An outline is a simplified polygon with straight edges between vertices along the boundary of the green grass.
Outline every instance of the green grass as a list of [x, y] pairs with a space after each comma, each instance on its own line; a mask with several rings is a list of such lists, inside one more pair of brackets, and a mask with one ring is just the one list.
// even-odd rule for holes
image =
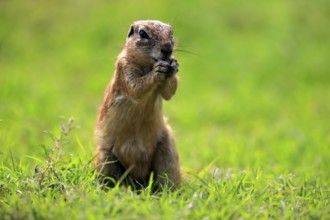
[[[330, 213], [330, 37], [330, 5], [326, 0], [232, 1], [226, 0], [194, 1], [129, 1], [24, 1], [0, 1], [0, 219], [194, 219], [330, 219]], [[173, 25], [179, 48], [190, 52], [176, 52], [180, 65], [180, 84], [177, 93], [172, 100], [164, 105], [169, 122], [174, 129], [184, 175], [184, 181], [181, 188], [173, 193], [166, 189], [158, 194], [150, 194], [150, 187], [138, 193], [123, 187], [105, 190], [97, 183], [92, 163], [94, 147], [93, 131], [98, 107], [102, 99], [104, 89], [112, 75], [115, 60], [123, 45], [130, 23], [139, 19], [158, 19]], [[75, 120], [73, 124], [67, 123], [71, 115]]]

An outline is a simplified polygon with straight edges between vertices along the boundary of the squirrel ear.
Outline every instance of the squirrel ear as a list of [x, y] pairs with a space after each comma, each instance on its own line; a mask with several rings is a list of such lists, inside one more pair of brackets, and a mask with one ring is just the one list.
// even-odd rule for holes
[[134, 34], [134, 29], [133, 25], [131, 25], [130, 30], [129, 30], [127, 38], [128, 38]]

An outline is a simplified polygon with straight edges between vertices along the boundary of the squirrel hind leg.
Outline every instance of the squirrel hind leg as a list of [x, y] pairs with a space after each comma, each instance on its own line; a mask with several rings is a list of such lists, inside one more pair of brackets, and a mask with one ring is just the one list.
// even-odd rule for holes
[[181, 180], [181, 176], [179, 163], [179, 159], [174, 140], [172, 135], [168, 130], [160, 139], [158, 142], [154, 159], [153, 171], [155, 176], [155, 182], [154, 191], [160, 190], [163, 187], [167, 187], [172, 190], [173, 190], [179, 187]]
[[105, 149], [99, 151], [95, 161], [96, 169], [96, 170], [98, 174], [98, 179], [102, 185], [105, 185], [109, 187], [114, 187], [122, 176], [124, 174], [125, 170], [124, 168], [117, 158], [110, 150], [105, 150]]

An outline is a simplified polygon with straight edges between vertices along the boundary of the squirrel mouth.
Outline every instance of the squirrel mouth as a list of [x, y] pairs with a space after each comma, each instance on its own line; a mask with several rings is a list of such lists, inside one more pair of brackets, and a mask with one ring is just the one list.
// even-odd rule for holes
[[163, 57], [158, 59], [154, 57], [151, 57], [154, 62], [163, 61], [170, 61], [171, 59], [171, 57], [169, 56], [165, 56]]

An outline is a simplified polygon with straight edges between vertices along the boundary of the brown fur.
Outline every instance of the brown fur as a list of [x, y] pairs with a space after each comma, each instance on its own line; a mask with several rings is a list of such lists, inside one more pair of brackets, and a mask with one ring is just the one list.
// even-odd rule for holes
[[[172, 132], [165, 120], [162, 111], [162, 99], [169, 100], [175, 93], [178, 80], [177, 76], [178, 64], [176, 60], [171, 57], [174, 44], [171, 27], [158, 21], [138, 21], [132, 24], [125, 46], [116, 62], [114, 75], [105, 92], [104, 99], [99, 111], [95, 132], [97, 146], [96, 148], [97, 156], [95, 162], [97, 167], [97, 171], [105, 177], [110, 177], [116, 182], [125, 174], [125, 179], [133, 186], [141, 185], [145, 187], [149, 180], [151, 172], [153, 172], [157, 185], [167, 185], [176, 187], [180, 184], [181, 178], [179, 167], [179, 160]], [[141, 35], [141, 30], [148, 34], [147, 39]], [[108, 181], [110, 185], [114, 182]]]

